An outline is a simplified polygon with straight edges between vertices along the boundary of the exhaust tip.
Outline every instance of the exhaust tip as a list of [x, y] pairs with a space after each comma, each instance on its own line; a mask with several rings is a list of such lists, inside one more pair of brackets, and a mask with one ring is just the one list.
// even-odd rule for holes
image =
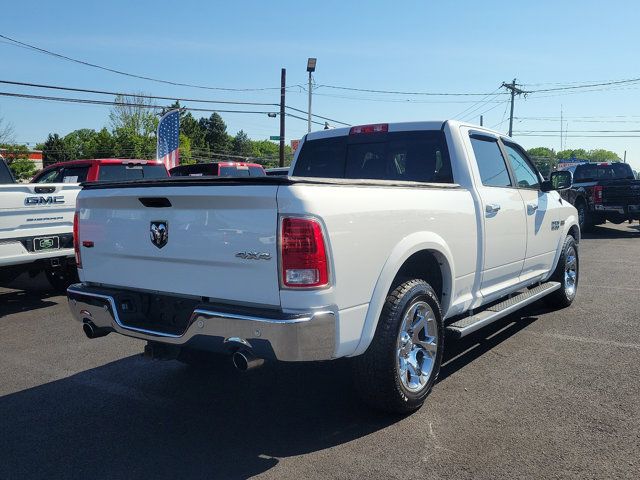
[[232, 360], [234, 365], [237, 370], [242, 371], [246, 371], [262, 366], [265, 360], [254, 356], [251, 352], [247, 351], [236, 351], [232, 356]]
[[111, 332], [107, 329], [98, 329], [95, 325], [88, 321], [85, 321], [82, 328], [85, 334], [89, 339], [93, 339], [108, 335]]

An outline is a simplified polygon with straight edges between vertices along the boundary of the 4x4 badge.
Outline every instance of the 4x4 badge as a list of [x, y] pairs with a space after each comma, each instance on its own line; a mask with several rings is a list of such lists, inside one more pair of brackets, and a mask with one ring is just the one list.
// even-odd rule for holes
[[168, 221], [151, 221], [150, 226], [150, 238], [152, 243], [158, 248], [163, 248], [167, 244], [168, 240]]

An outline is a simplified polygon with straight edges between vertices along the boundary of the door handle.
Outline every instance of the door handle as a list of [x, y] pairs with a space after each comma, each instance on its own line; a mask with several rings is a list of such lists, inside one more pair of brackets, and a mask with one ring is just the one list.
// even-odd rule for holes
[[527, 213], [530, 215], [534, 214], [538, 209], [538, 205], [536, 204], [527, 204]]
[[493, 214], [497, 213], [500, 209], [501, 208], [500, 205], [496, 204], [487, 204], [485, 208], [486, 213], [489, 214]]

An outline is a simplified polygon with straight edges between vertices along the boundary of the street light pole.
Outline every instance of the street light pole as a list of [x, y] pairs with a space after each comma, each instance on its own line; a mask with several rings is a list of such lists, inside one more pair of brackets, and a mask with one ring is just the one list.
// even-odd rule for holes
[[312, 116], [312, 74], [316, 68], [317, 58], [308, 58], [307, 68], [308, 76], [308, 132], [311, 132]]

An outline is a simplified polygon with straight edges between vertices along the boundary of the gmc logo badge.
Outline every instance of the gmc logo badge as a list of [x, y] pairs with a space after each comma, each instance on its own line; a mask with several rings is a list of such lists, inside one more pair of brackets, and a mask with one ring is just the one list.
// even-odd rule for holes
[[27, 197], [25, 200], [25, 205], [44, 205], [63, 204], [65, 203], [64, 196], [41, 196], [37, 197]]

